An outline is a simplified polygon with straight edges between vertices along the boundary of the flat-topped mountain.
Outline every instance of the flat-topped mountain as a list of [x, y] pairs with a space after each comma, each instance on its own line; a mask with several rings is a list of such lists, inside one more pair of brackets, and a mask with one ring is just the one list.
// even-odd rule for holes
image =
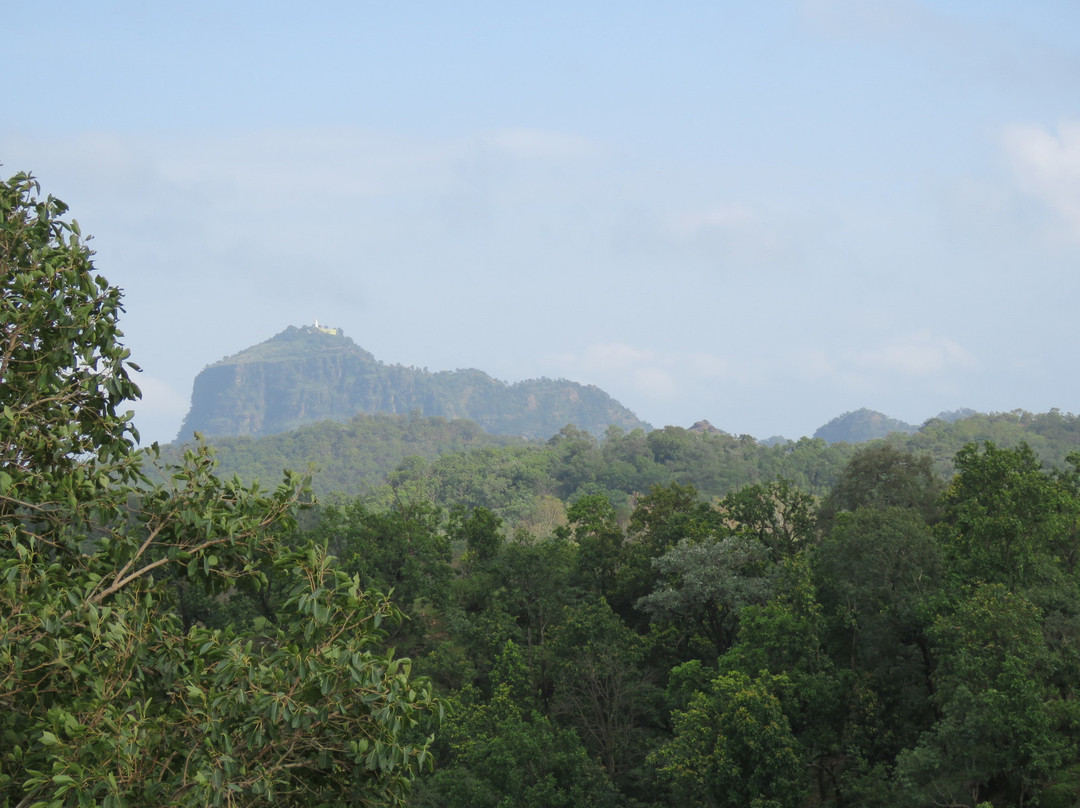
[[600, 437], [610, 425], [651, 430], [651, 426], [597, 387], [564, 380], [539, 379], [507, 384], [475, 369], [436, 372], [383, 363], [336, 329], [317, 326], [289, 327], [271, 339], [207, 366], [195, 379], [191, 405], [177, 439], [188, 440], [196, 430], [208, 436], [270, 435], [322, 420], [346, 421], [359, 413], [419, 414], [474, 421], [489, 433], [547, 439], [569, 423]]

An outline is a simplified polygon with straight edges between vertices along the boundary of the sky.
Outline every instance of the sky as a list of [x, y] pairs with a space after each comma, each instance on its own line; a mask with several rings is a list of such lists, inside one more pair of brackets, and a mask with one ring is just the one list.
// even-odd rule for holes
[[0, 174], [30, 171], [91, 235], [97, 270], [125, 292], [124, 341], [142, 370], [135, 423], [145, 442], [175, 439], [200, 369], [297, 324], [335, 325], [383, 362], [440, 370], [476, 367], [506, 382], [547, 376], [598, 385], [655, 427], [707, 420], [730, 433], [800, 438], [842, 413], [865, 407], [917, 424], [943, 411], [1080, 410], [1077, 329], [1080, 277], [1080, 5], [1072, 1], [774, 0], [770, 2], [425, 2], [190, 0], [185, 3], [0, 0], [0, 29], [5, 53], [0, 111]]

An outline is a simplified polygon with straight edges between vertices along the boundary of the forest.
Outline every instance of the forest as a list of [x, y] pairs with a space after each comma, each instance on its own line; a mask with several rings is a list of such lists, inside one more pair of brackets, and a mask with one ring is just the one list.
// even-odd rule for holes
[[[1076, 574], [1080, 486], [1076, 454], [1063, 469], [1047, 469], [1031, 449], [969, 443], [954, 455], [955, 473], [946, 483], [928, 458], [881, 442], [855, 449], [824, 496], [812, 495], [781, 479], [748, 485], [706, 502], [690, 484], [657, 485], [635, 498], [625, 521], [606, 494], [580, 494], [567, 503], [550, 494], [550, 524], [511, 529], [487, 506], [439, 506], [403, 484], [389, 507], [356, 500], [318, 508], [303, 534], [316, 536], [364, 586], [392, 592], [410, 617], [389, 639], [448, 702], [448, 715], [434, 741], [435, 770], [417, 780], [412, 805], [764, 805], [1075, 805], [1077, 797], [1077, 637], [1080, 602]], [[239, 619], [192, 600], [189, 622]]]
[[[545, 442], [470, 445], [482, 437], [460, 423], [409, 417], [310, 427], [269, 460], [246, 444], [143, 450], [125, 403], [140, 395], [119, 327], [122, 297], [95, 269], [77, 224], [25, 174], [0, 184], [3, 335], [0, 384], [0, 806], [491, 806], [676, 806], [782, 808], [829, 806], [1074, 806], [1080, 801], [1080, 454], [1072, 415], [1016, 413], [926, 424], [918, 433], [855, 445], [807, 439], [770, 446], [711, 430], [611, 431], [599, 440], [569, 425]], [[297, 440], [325, 453], [324, 468], [280, 473]], [[401, 445], [445, 432], [461, 443], [454, 452], [402, 453]], [[380, 432], [383, 461], [365, 457], [364, 433]], [[360, 435], [355, 444], [319, 437], [331, 427]]]

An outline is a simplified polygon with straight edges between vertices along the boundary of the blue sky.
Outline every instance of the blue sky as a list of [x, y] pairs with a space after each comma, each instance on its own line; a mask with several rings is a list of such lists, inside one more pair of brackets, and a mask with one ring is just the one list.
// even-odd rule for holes
[[0, 2], [0, 33], [5, 43], [4, 102], [0, 107], [0, 172], [31, 170], [93, 236], [98, 270], [126, 291], [124, 330], [145, 391], [135, 421], [148, 441], [174, 438], [200, 368], [296, 324], [334, 324], [383, 361], [440, 370], [475, 366], [508, 381], [549, 375], [598, 385], [656, 426], [707, 419], [728, 432], [799, 437], [842, 412], [867, 407], [916, 423], [947, 409], [1080, 411], [1075, 318], [1080, 288], [1080, 6], [1072, 2], [917, 2], [913, 0], [640, 3], [220, 2]]

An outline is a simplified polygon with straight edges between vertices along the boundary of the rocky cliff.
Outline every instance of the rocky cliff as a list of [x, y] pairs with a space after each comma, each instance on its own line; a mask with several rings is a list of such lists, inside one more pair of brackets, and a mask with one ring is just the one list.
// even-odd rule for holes
[[322, 420], [344, 421], [360, 413], [411, 413], [473, 420], [490, 433], [547, 439], [569, 423], [599, 436], [612, 424], [627, 429], [652, 428], [600, 389], [564, 380], [539, 379], [507, 385], [476, 369], [433, 372], [382, 363], [336, 329], [291, 326], [273, 338], [205, 368], [195, 379], [191, 406], [177, 439], [188, 440], [196, 430], [208, 436], [273, 434]]

